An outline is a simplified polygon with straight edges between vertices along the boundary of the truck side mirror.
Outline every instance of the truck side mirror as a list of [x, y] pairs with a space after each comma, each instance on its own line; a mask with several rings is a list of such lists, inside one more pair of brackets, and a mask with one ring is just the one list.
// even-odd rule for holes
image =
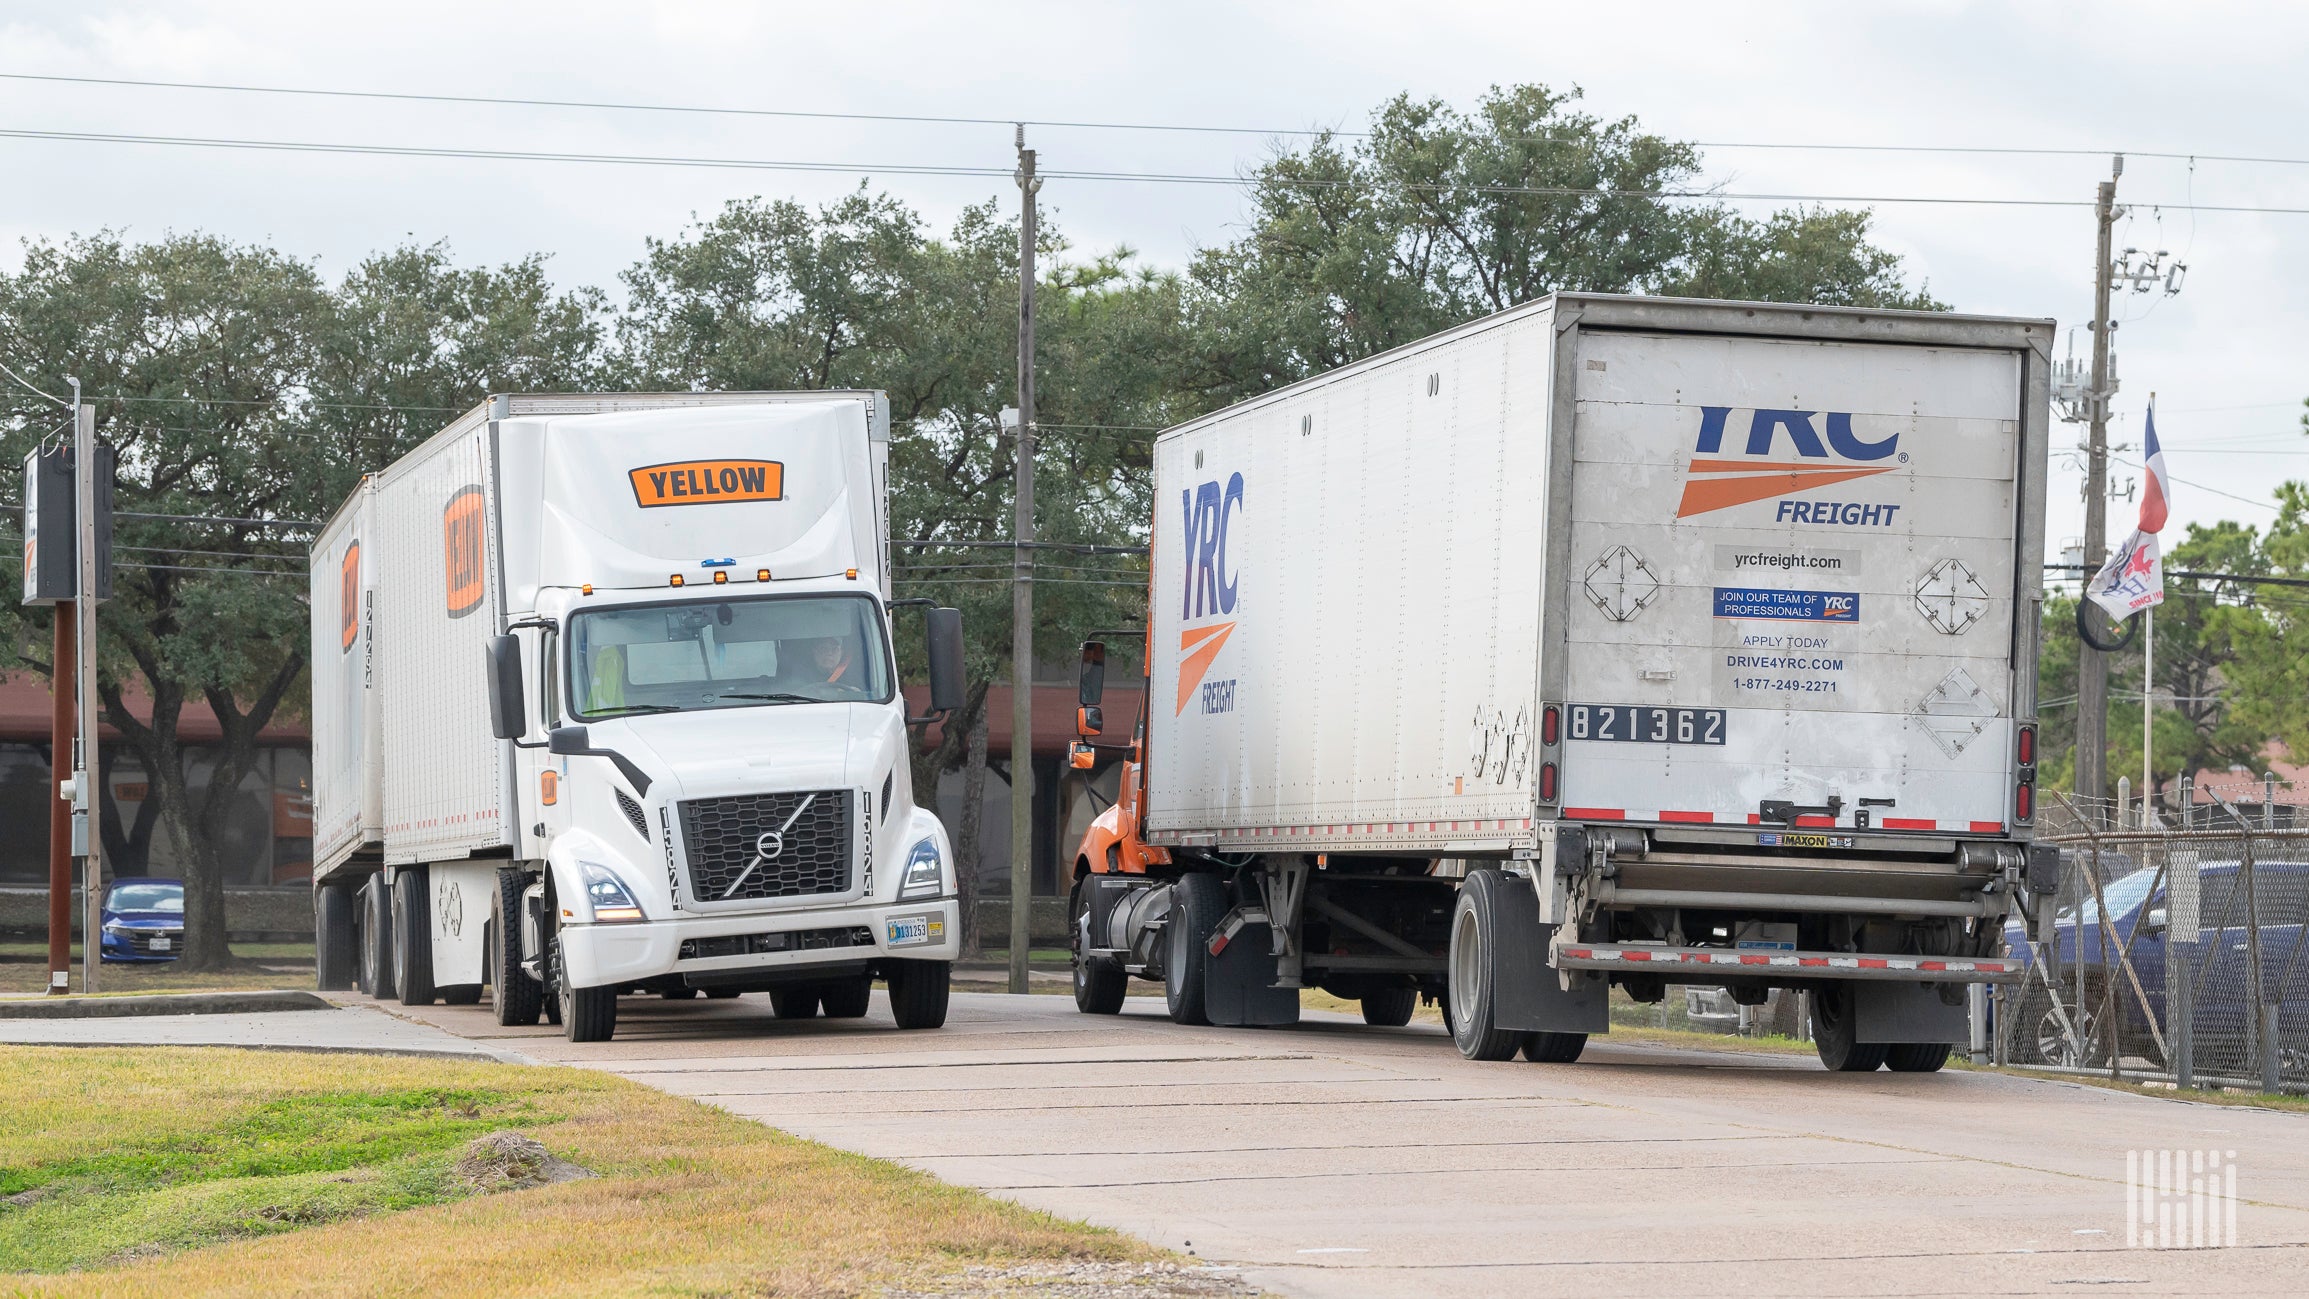
[[930, 707], [933, 713], [952, 713], [961, 709], [966, 702], [965, 659], [961, 613], [956, 608], [932, 607], [926, 614]]
[[519, 740], [528, 730], [523, 680], [522, 659], [518, 639], [509, 633], [492, 637], [486, 648], [488, 697], [493, 736], [501, 740]]
[[549, 734], [547, 747], [552, 754], [563, 756], [587, 756], [591, 750], [589, 729], [582, 724], [554, 728]]

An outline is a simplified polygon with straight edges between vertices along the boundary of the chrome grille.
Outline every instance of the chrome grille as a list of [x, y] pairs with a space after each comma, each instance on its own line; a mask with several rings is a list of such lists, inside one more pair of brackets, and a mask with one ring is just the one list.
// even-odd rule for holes
[[701, 903], [840, 895], [852, 892], [852, 839], [856, 793], [849, 790], [824, 790], [693, 800], [679, 805], [693, 895]]

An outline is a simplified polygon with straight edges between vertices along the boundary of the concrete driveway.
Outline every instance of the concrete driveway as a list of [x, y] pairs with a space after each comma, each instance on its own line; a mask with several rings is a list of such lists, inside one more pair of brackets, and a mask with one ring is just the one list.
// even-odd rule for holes
[[[1186, 1029], [1169, 1023], [1158, 1000], [1133, 998], [1120, 1017], [1081, 1016], [1067, 997], [958, 994], [948, 1027], [930, 1033], [897, 1033], [879, 996], [868, 1020], [778, 1022], [761, 995], [731, 1001], [626, 999], [616, 1042], [573, 1047], [549, 1029], [502, 1030], [483, 1006], [402, 1012], [502, 1049], [613, 1072], [810, 1137], [1244, 1268], [1249, 1280], [1282, 1293], [1313, 1296], [1772, 1294], [1890, 1295], [2203, 1293], [2229, 1296], [2309, 1293], [2309, 1116], [2169, 1101], [1980, 1073], [1831, 1075], [1808, 1058], [1593, 1042], [1580, 1065], [1468, 1064], [1433, 1025], [1387, 1030], [1317, 1013], [1296, 1029]], [[2213, 1251], [2127, 1248], [2128, 1150], [2235, 1151], [2238, 1247]]]

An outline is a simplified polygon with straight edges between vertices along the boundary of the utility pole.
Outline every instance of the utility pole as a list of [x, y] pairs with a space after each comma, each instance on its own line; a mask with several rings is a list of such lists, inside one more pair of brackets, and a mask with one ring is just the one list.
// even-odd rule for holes
[[1034, 474], [1035, 439], [1034, 344], [1038, 175], [1035, 151], [1024, 147], [1023, 123], [1016, 126], [1017, 180], [1022, 198], [1019, 244], [1019, 304], [1016, 455], [1014, 472], [1013, 697], [1010, 772], [1011, 845], [1011, 912], [1008, 990], [1015, 994], [1028, 993], [1034, 814], [1032, 745]]
[[74, 525], [78, 580], [72, 610], [76, 628], [78, 663], [76, 686], [79, 739], [73, 754], [73, 836], [82, 855], [85, 894], [83, 919], [84, 993], [97, 993], [100, 962], [102, 898], [101, 836], [93, 813], [100, 803], [92, 795], [100, 767], [97, 716], [96, 616], [99, 601], [98, 504], [98, 456], [94, 430], [95, 407], [79, 402], [80, 384], [72, 380], [76, 419], [74, 446], [76, 511]]
[[[2085, 528], [2082, 561], [2088, 576], [2098, 571], [2107, 556], [2106, 511], [2108, 455], [2106, 430], [2112, 386], [2109, 381], [2112, 279], [2112, 231], [2118, 210], [2115, 205], [2116, 183], [2123, 170], [2123, 155], [2113, 156], [2111, 179], [2098, 185], [2096, 207], [2095, 313], [2090, 391], [2087, 397], [2089, 424]], [[2085, 646], [2079, 655], [2076, 747], [2076, 790], [2087, 813], [2097, 821], [2105, 784], [2108, 662], [2104, 655]]]

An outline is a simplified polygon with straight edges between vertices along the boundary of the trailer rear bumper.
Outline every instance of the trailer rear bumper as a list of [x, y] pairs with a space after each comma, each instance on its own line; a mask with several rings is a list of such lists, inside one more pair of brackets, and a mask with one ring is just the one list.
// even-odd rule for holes
[[1914, 982], [2004, 983], [2017, 980], [2025, 967], [2018, 959], [1749, 950], [1622, 944], [1566, 943], [1556, 948], [1554, 964], [1559, 968], [1631, 972], [1660, 976], [1668, 982], [1718, 984], [1728, 978], [1874, 980]]
[[959, 903], [952, 898], [899, 904], [881, 904], [746, 916], [721, 916], [619, 925], [569, 925], [559, 931], [572, 980], [580, 987], [626, 984], [669, 974], [737, 974], [819, 966], [840, 966], [891, 958], [953, 961], [959, 954]]

